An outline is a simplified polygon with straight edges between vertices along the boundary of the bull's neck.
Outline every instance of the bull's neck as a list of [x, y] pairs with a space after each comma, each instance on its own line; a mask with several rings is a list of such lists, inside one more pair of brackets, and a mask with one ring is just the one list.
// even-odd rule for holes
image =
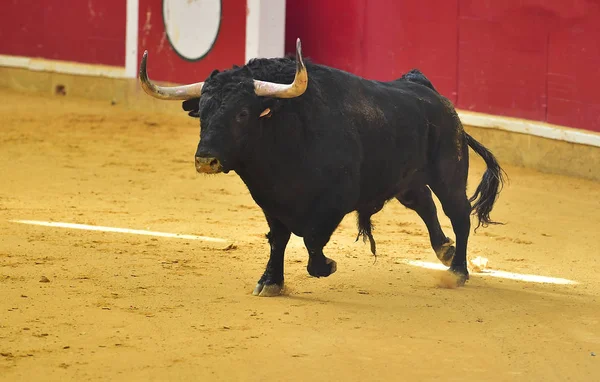
[[306, 156], [306, 150], [308, 143], [301, 132], [292, 133], [284, 128], [265, 130], [261, 136], [257, 136], [248, 146], [241, 158], [240, 165], [235, 171], [246, 185], [256, 202], [262, 207], [275, 203], [282, 198], [286, 198], [294, 187], [294, 182], [301, 178], [300, 174], [303, 170]]

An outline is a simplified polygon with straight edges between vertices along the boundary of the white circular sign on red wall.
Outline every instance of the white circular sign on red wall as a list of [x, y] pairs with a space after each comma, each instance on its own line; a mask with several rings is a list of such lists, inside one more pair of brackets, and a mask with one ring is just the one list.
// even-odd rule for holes
[[163, 0], [163, 18], [166, 34], [169, 41], [174, 50], [185, 60], [194, 61], [201, 59], [210, 51], [216, 40], [219, 32], [222, 10], [221, 0]]

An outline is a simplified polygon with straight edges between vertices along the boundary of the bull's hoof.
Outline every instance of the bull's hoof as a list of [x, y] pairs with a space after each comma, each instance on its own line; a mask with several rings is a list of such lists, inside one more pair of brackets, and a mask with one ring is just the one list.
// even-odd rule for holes
[[452, 261], [454, 257], [456, 249], [455, 248], [453, 239], [449, 239], [449, 241], [443, 244], [442, 247], [436, 250], [435, 251], [437, 258], [446, 266], [451, 266]]
[[255, 296], [264, 297], [273, 297], [281, 295], [284, 288], [283, 280], [280, 284], [274, 283], [267, 283], [259, 281], [256, 286], [252, 294]]
[[458, 266], [454, 265], [449, 267], [448, 272], [452, 275], [456, 282], [456, 286], [459, 287], [464, 286], [466, 282], [469, 278], [469, 273], [465, 263], [465, 265]]
[[314, 277], [326, 277], [336, 272], [337, 268], [337, 263], [333, 260], [325, 257], [325, 262], [321, 263], [317, 263], [309, 261], [307, 268], [308, 273]]

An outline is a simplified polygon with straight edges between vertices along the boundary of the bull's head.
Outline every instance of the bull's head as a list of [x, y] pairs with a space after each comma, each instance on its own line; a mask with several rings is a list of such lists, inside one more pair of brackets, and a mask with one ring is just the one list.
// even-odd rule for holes
[[213, 72], [206, 81], [187, 85], [171, 87], [158, 86], [149, 80], [146, 69], [147, 51], [143, 55], [139, 73], [142, 88], [151, 96], [164, 100], [188, 100], [192, 103], [199, 98], [198, 113], [201, 125], [200, 140], [195, 157], [196, 170], [201, 173], [212, 173], [227, 172], [235, 168], [239, 159], [239, 154], [248, 136], [261, 118], [270, 114], [269, 104], [275, 98], [293, 98], [304, 94], [308, 84], [308, 74], [302, 58], [300, 38], [296, 45], [296, 72], [294, 80], [291, 84], [282, 84], [252, 79], [242, 73], [234, 74]]

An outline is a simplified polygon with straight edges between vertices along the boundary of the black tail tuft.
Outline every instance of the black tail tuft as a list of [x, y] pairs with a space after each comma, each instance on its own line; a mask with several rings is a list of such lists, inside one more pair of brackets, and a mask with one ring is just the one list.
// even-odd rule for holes
[[362, 236], [364, 243], [368, 239], [370, 243], [370, 248], [373, 255], [376, 256], [376, 244], [374, 239], [372, 233], [373, 226], [371, 220], [371, 215], [359, 212], [358, 215], [358, 235], [356, 241]]
[[467, 138], [468, 145], [478, 154], [483, 158], [487, 166], [486, 170], [482, 177], [481, 181], [472, 197], [468, 199], [470, 203], [475, 202], [472, 206], [473, 214], [477, 216], [478, 220], [478, 224], [475, 231], [481, 226], [485, 227], [491, 224], [503, 224], [503, 223], [491, 221], [490, 213], [504, 184], [506, 174], [497, 161], [494, 155], [487, 149], [468, 134], [465, 133]]

